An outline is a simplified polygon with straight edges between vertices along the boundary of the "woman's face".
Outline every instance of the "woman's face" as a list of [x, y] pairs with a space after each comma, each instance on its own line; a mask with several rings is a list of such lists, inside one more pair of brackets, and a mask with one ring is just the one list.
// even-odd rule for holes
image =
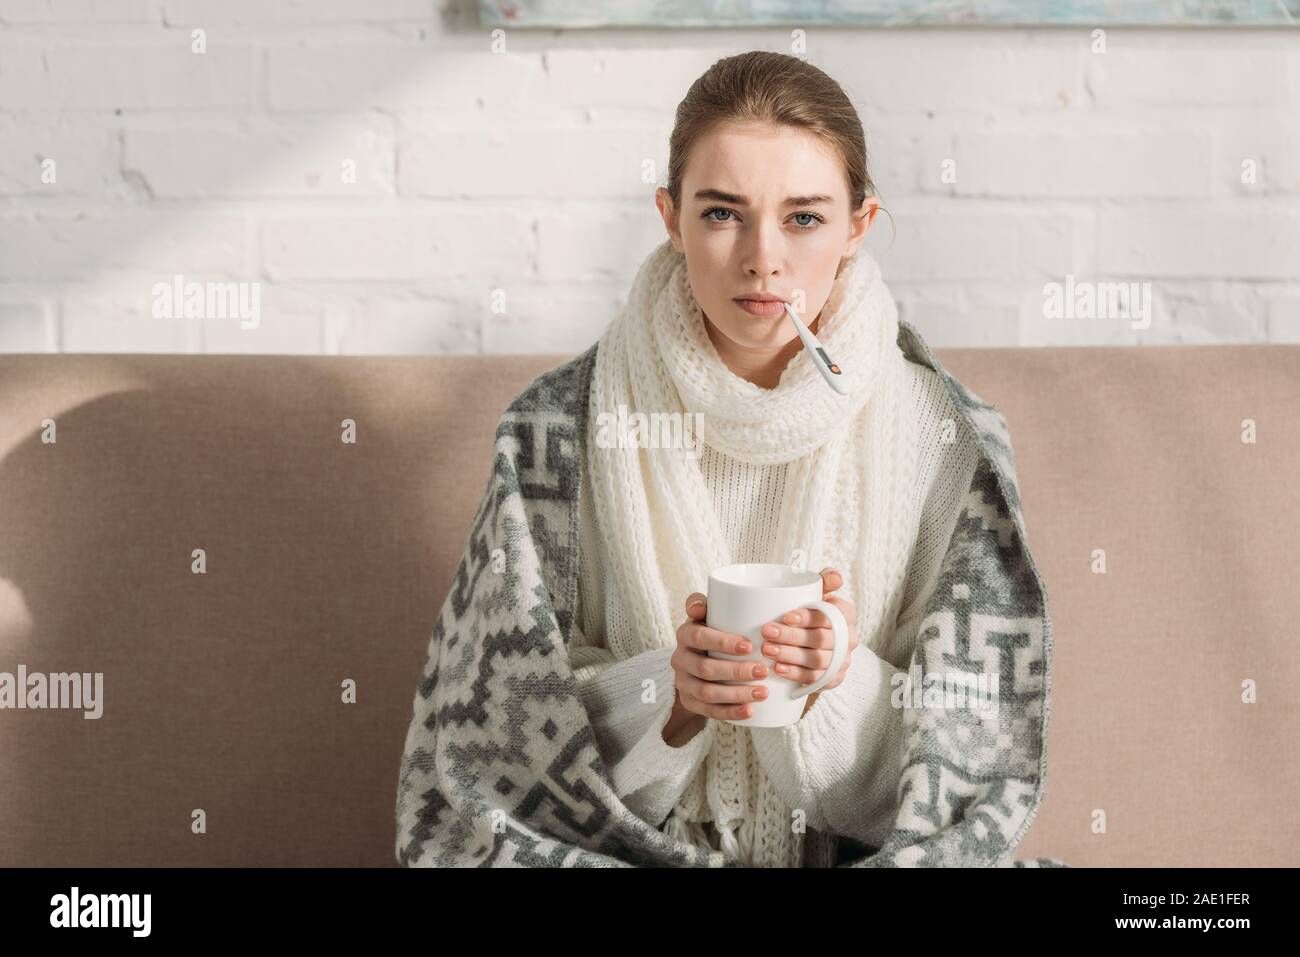
[[816, 331], [815, 320], [827, 300], [841, 260], [854, 254], [876, 212], [876, 197], [867, 197], [863, 208], [871, 210], [867, 216], [850, 216], [848, 186], [841, 161], [831, 147], [813, 134], [790, 127], [725, 124], [696, 141], [682, 179], [680, 208], [674, 210], [667, 190], [661, 187], [655, 197], [675, 248], [686, 256], [689, 280], [716, 342], [719, 333], [728, 348], [753, 355], [778, 352], [798, 336], [780, 302], [760, 305], [747, 298], [765, 294], [793, 304], [800, 317]]

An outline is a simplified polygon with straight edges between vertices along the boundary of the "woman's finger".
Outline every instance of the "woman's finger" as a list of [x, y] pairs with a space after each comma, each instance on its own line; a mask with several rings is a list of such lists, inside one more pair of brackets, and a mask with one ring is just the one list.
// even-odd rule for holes
[[695, 713], [721, 720], [737, 720], [752, 717], [752, 704], [728, 704], [720, 705], [700, 700], [689, 694], [685, 694], [679, 689], [678, 693], [684, 707]]
[[704, 620], [707, 613], [707, 597], [700, 592], [694, 592], [686, 598], [686, 610], [689, 618], [696, 620]]
[[766, 697], [767, 689], [763, 685], [745, 684], [728, 684], [703, 680], [691, 674], [678, 672], [676, 679], [678, 692], [688, 694], [703, 702], [716, 705], [758, 701]]
[[[796, 681], [801, 684], [810, 684], [819, 679], [825, 672], [825, 668], [811, 669], [796, 665], [778, 664], [773, 667], [779, 675]], [[845, 666], [820, 690], [829, 690], [842, 682], [847, 666]]]
[[[806, 628], [833, 628], [830, 617], [823, 611], [819, 609], [797, 608], [789, 611], [781, 619], [782, 623], [802, 626]], [[840, 610], [849, 626], [856, 626], [858, 619], [858, 612], [856, 606], [852, 601], [838, 596], [830, 595], [823, 600]]]
[[[788, 677], [790, 673], [781, 669], [782, 664], [824, 671], [829, 665], [833, 656], [833, 651], [820, 648], [809, 648], [786, 644], [773, 646], [769, 644], [764, 646], [762, 653], [773, 660], [773, 668], [777, 673]], [[774, 653], [769, 654], [769, 649], [773, 649]]]
[[810, 684], [819, 678], [825, 669], [819, 669], [815, 670], [797, 665], [780, 663], [773, 666], [778, 675], [795, 681], [801, 684]]
[[691, 624], [686, 626], [684, 636], [685, 642], [689, 648], [703, 652], [711, 650], [734, 655], [743, 655], [752, 652], [752, 645], [744, 636], [719, 630], [704, 624]]
[[834, 648], [834, 633], [828, 623], [825, 627], [813, 628], [781, 624], [773, 622], [764, 626], [761, 632], [765, 645], [774, 644], [790, 645], [809, 648]]
[[687, 648], [681, 662], [682, 668], [690, 674], [705, 681], [751, 681], [760, 680], [768, 676], [769, 668], [767, 663], [750, 660], [736, 661], [711, 657], [704, 653]]
[[822, 610], [815, 609], [796, 608], [786, 613], [775, 623], [800, 627], [805, 629], [832, 628], [831, 619]]
[[858, 622], [858, 611], [856, 606], [851, 600], [836, 596], [828, 596], [824, 600], [838, 608], [845, 617], [847, 622], [851, 627], [855, 627]]
[[[777, 623], [810, 628], [829, 628], [833, 627], [830, 617], [821, 609], [795, 608], [785, 613]], [[825, 598], [825, 601], [839, 609], [850, 626], [856, 626], [859, 614], [854, 603], [844, 598], [832, 595]]]

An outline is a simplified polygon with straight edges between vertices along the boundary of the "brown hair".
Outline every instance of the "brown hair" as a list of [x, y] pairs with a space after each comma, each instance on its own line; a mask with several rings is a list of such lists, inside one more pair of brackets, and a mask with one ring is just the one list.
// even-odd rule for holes
[[726, 122], [751, 122], [791, 126], [806, 130], [828, 142], [842, 158], [850, 194], [850, 212], [856, 214], [866, 197], [877, 193], [868, 171], [864, 131], [856, 110], [840, 85], [822, 70], [796, 57], [782, 53], [755, 50], [720, 59], [696, 79], [677, 108], [670, 144], [668, 177], [666, 187], [676, 210], [680, 208], [682, 180], [693, 144], [716, 125]]

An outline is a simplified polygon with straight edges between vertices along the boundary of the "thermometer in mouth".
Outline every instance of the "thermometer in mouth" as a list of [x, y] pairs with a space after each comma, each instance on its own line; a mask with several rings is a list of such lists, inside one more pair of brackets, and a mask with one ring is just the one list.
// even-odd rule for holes
[[785, 308], [816, 367], [828, 385], [841, 395], [846, 395], [849, 391], [844, 381], [841, 368], [828, 356], [818, 340], [798, 316], [792, 306], [787, 302]]

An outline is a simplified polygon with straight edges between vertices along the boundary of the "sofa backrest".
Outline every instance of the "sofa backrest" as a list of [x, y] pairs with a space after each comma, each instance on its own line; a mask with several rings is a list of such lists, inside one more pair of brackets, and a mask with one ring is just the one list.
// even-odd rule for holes
[[[562, 355], [383, 358], [96, 355], [8, 355], [0, 366], [0, 671], [103, 673], [103, 716], [87, 721], [78, 710], [0, 710], [0, 865], [393, 865], [398, 762], [427, 645], [490, 471], [493, 432], [502, 409], [536, 375], [568, 359]], [[938, 349], [951, 373], [1003, 412], [1011, 429], [1031, 549], [1048, 585], [1055, 646], [1046, 798], [1019, 855], [1055, 856], [1077, 865], [1295, 865], [1300, 823], [1280, 810], [1300, 782], [1293, 742], [1300, 727], [1295, 520], [1300, 451], [1300, 346]], [[341, 442], [345, 419], [355, 421], [356, 443]], [[1257, 685], [1256, 703], [1242, 703], [1244, 682]], [[1256, 441], [1242, 442], [1244, 420], [1253, 421]], [[355, 682], [355, 703], [344, 703], [345, 683]]]

